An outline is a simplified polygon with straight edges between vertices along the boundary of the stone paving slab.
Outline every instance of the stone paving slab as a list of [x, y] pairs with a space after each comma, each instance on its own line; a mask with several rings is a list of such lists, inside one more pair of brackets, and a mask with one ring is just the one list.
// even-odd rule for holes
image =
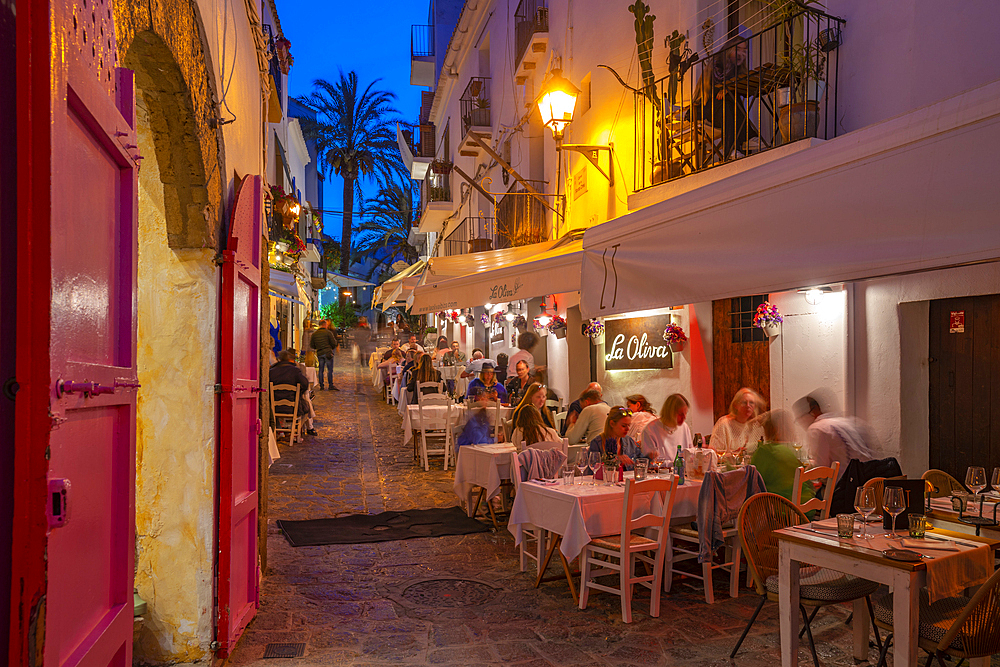
[[[280, 445], [281, 457], [272, 467], [269, 482], [268, 568], [261, 585], [261, 607], [229, 660], [229, 665], [263, 667], [308, 665], [393, 666], [407, 665], [564, 666], [613, 665], [617, 666], [726, 665], [773, 667], [779, 663], [777, 605], [767, 604], [736, 660], [727, 657], [759, 598], [745, 587], [737, 600], [726, 597], [727, 580], [716, 579], [717, 604], [705, 605], [702, 591], [675, 579], [672, 593], [663, 595], [659, 619], [647, 616], [649, 592], [642, 589], [633, 605], [633, 624], [623, 624], [617, 597], [592, 592], [587, 610], [576, 608], [563, 581], [534, 588], [532, 575], [521, 572], [512, 536], [506, 531], [369, 544], [291, 548], [273, 523], [278, 519], [309, 519], [335, 517], [351, 513], [456, 506], [452, 472], [433, 468], [427, 474], [413, 461], [412, 446], [402, 446], [399, 414], [367, 383], [368, 371], [343, 363], [336, 368], [337, 392], [318, 392], [314, 402], [319, 434], [293, 446]], [[813, 627], [823, 665], [853, 665], [847, 607], [828, 607], [818, 615]], [[481, 595], [482, 603], [465, 606], [452, 599], [434, 598], [434, 586], [414, 587], [422, 582], [453, 579], [466, 581], [463, 594]], [[305, 642], [304, 658], [262, 660], [268, 642]], [[802, 647], [801, 664], [813, 664], [807, 647]]]

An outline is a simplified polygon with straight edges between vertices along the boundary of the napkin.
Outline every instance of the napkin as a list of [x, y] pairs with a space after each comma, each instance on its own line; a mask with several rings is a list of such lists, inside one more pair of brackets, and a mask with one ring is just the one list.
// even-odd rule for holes
[[981, 584], [986, 581], [992, 572], [993, 561], [992, 554], [986, 544], [974, 549], [959, 549], [956, 544], [956, 553], [946, 554], [925, 562], [927, 567], [927, 587], [929, 600], [931, 604], [941, 599], [960, 595], [964, 589]]
[[536, 479], [531, 481], [533, 481], [541, 485], [549, 486], [552, 485], [557, 485], [562, 484], [562, 479]]
[[941, 551], [954, 551], [956, 552], [962, 550], [952, 541], [929, 539], [902, 538], [900, 543], [905, 547], [913, 549], [925, 549]]

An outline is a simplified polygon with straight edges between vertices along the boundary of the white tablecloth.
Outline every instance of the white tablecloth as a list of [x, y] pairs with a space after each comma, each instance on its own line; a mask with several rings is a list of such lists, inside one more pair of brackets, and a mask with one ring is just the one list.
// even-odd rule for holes
[[461, 378], [460, 375], [465, 369], [465, 364], [449, 366], [439, 366], [438, 369], [441, 373], [442, 379], [446, 381], [451, 380], [455, 382], [455, 391], [456, 395], [465, 395], [468, 387], [469, 378]]
[[459, 498], [466, 502], [468, 515], [472, 517], [475, 511], [473, 493], [475, 487], [483, 487], [486, 491], [485, 496], [487, 501], [499, 494], [501, 481], [510, 479], [510, 455], [517, 450], [511, 444], [484, 444], [459, 447], [455, 470], [454, 489]]
[[[419, 415], [419, 406], [415, 404], [407, 405], [403, 417], [403, 444], [406, 445], [410, 443], [412, 439], [414, 430], [419, 430], [420, 426]], [[452, 407], [452, 422], [456, 424], [463, 424], [466, 418], [466, 408], [464, 404], [454, 404]], [[425, 412], [430, 411], [436, 411], [438, 415], [442, 415], [445, 409], [444, 406], [437, 405], [424, 407]], [[509, 418], [512, 409], [508, 407], [501, 407], [501, 418]]]
[[[521, 524], [531, 524], [563, 536], [559, 549], [568, 560], [576, 558], [593, 538], [621, 533], [624, 487], [615, 485], [543, 485], [536, 482], [525, 482], [520, 485], [509, 519], [508, 529], [514, 535], [516, 544], [522, 541]], [[673, 520], [696, 515], [701, 482], [689, 479], [686, 484], [677, 488], [673, 511]], [[636, 498], [635, 516], [648, 513], [651, 496]]]
[[318, 385], [318, 375], [316, 367], [307, 366], [305, 369], [305, 374], [311, 386]]

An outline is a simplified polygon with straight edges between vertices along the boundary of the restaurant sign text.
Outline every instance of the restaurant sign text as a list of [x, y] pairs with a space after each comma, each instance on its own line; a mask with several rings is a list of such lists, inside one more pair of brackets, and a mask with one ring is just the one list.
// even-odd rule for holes
[[663, 369], [673, 367], [670, 348], [662, 336], [665, 327], [672, 320], [670, 315], [610, 320], [605, 320], [605, 369], [610, 370]]

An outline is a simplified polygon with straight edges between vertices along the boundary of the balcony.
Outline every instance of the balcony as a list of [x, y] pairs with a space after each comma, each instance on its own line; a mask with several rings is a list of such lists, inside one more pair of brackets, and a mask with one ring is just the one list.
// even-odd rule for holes
[[498, 240], [494, 247], [518, 247], [546, 241], [550, 238], [549, 230], [546, 220], [546, 209], [535, 197], [531, 196], [519, 185], [513, 185], [498, 202], [496, 208], [496, 236]]
[[411, 74], [410, 85], [433, 87], [435, 83], [435, 64], [434, 25], [411, 25]]
[[262, 29], [267, 46], [267, 50], [269, 62], [269, 71], [272, 88], [268, 104], [267, 121], [271, 123], [281, 122], [283, 112], [282, 107], [282, 73], [280, 65], [279, 56], [271, 25], [263, 24]]
[[481, 152], [481, 146], [469, 137], [469, 132], [476, 132], [482, 139], [489, 139], [492, 135], [490, 86], [491, 81], [490, 77], [473, 77], [469, 82], [460, 100], [463, 142], [460, 150], [460, 156], [475, 157]]
[[540, 61], [546, 53], [548, 41], [549, 19], [547, 0], [521, 0], [515, 12], [515, 51], [516, 57], [515, 80], [518, 85], [524, 84], [535, 72]]
[[422, 195], [423, 206], [417, 230], [419, 233], [440, 232], [444, 221], [454, 212], [455, 206], [452, 201], [451, 184], [451, 177], [452, 163], [438, 160], [431, 163], [431, 168], [423, 184]]
[[[415, 180], [423, 180], [426, 176], [429, 166], [433, 160], [436, 149], [435, 127], [431, 122], [414, 126], [410, 129], [402, 130], [403, 139], [412, 157], [412, 162], [410, 166], [410, 177]], [[406, 159], [403, 146], [400, 146], [400, 151], [404, 156], [404, 163]]]
[[[327, 270], [322, 261], [310, 264], [310, 278], [313, 289], [318, 290], [326, 289], [327, 283]], [[321, 255], [322, 257], [322, 251], [320, 248]]]
[[708, 58], [672, 56], [670, 75], [635, 93], [635, 191], [647, 188], [808, 139], [824, 139], [836, 137], [838, 56], [836, 51], [844, 21], [817, 11], [808, 11], [779, 22], [746, 40], [746, 65], [738, 68], [734, 63], [742, 53], [742, 44]]
[[467, 217], [444, 239], [442, 248], [445, 256], [458, 255], [510, 247], [509, 242], [503, 237], [497, 235], [495, 219], [490, 217]]

